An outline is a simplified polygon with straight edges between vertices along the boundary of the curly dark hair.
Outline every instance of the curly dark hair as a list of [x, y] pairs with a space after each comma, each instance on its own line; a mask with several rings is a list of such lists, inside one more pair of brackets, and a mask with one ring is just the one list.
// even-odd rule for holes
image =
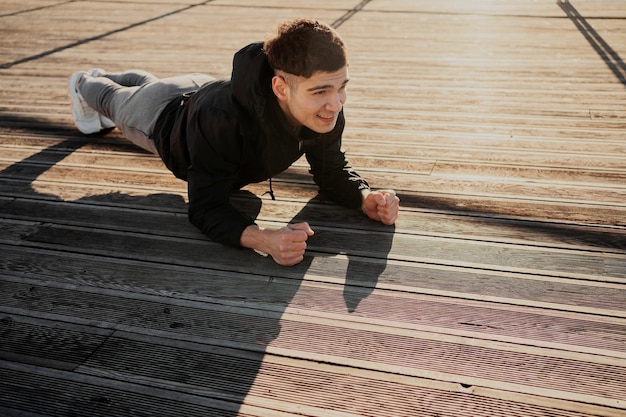
[[270, 66], [275, 70], [280, 70], [287, 73], [308, 78], [318, 71], [329, 72], [337, 71], [347, 64], [347, 49], [343, 41], [337, 32], [329, 26], [312, 19], [301, 18], [284, 22], [279, 25], [275, 34], [264, 42], [264, 50], [267, 55]]

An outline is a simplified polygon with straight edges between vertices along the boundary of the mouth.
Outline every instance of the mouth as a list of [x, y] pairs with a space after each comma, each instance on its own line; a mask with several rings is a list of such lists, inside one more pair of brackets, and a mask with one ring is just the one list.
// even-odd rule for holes
[[322, 115], [318, 114], [317, 117], [323, 121], [327, 123], [333, 122], [335, 120], [336, 116], [335, 114], [327, 115]]

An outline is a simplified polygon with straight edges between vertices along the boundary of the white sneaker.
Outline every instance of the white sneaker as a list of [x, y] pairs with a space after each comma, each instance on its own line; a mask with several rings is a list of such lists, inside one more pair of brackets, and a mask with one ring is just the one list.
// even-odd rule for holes
[[68, 82], [68, 89], [72, 110], [72, 115], [76, 126], [81, 133], [89, 134], [99, 132], [101, 128], [101, 123], [98, 113], [88, 105], [78, 90], [78, 84], [82, 76], [88, 74], [84, 71], [80, 71], [70, 75]]
[[[102, 129], [108, 129], [116, 127], [116, 125], [112, 120], [101, 114], [99, 114], [100, 121]], [[94, 77], [98, 77], [102, 76], [106, 74], [105, 70], [101, 68], [94, 68], [86, 72], [90, 75]]]
[[100, 68], [92, 68], [91, 70], [87, 71], [87, 74], [93, 77], [98, 77], [102, 76], [106, 74], [106, 72], [104, 69]]

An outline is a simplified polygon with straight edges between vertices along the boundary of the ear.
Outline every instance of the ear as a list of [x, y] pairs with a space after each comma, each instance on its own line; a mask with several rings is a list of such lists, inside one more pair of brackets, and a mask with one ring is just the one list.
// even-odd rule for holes
[[289, 85], [283, 77], [279, 75], [275, 75], [272, 79], [272, 89], [277, 98], [281, 101], [285, 101], [288, 99], [289, 91]]

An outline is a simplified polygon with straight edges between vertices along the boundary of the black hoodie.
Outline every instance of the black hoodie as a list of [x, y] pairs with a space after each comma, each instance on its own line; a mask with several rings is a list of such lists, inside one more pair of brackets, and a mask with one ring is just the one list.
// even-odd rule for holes
[[341, 136], [346, 122], [341, 111], [335, 128], [327, 134], [318, 134], [305, 127], [296, 128], [288, 123], [271, 89], [272, 70], [260, 43], [253, 43], [237, 52], [234, 57], [231, 81], [217, 80], [204, 85], [196, 92], [179, 98], [170, 103], [159, 117], [153, 135], [159, 154], [168, 168], [179, 178], [188, 181], [189, 214], [190, 222], [212, 239], [236, 247], [240, 246], [240, 237], [246, 227], [255, 222], [229, 204], [230, 193], [248, 184], [266, 180], [282, 172], [305, 154], [316, 184], [336, 202], [351, 208], [361, 207], [361, 189], [369, 188], [367, 182], [350, 168], [341, 149]]

